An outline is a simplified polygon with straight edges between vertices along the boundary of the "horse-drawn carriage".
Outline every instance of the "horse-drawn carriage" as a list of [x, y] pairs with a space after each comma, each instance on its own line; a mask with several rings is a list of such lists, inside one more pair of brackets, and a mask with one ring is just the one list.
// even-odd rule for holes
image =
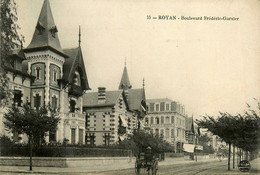
[[158, 168], [158, 159], [156, 158], [155, 157], [152, 153], [148, 151], [149, 152], [141, 153], [140, 153], [136, 160], [135, 166], [135, 170], [136, 174], [140, 175], [141, 169], [145, 169], [148, 174], [156, 175]]

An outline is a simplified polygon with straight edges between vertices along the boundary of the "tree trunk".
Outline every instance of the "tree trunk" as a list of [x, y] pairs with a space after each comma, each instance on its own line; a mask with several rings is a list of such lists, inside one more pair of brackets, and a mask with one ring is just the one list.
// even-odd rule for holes
[[230, 171], [230, 164], [231, 150], [231, 143], [229, 143], [229, 147], [228, 160], [228, 171]]
[[248, 160], [248, 151], [246, 151], [245, 155], [246, 153], [246, 160]]
[[242, 156], [242, 151], [240, 147], [240, 152], [239, 161], [240, 163]]
[[240, 158], [239, 153], [239, 148], [237, 146], [237, 165], [238, 165], [240, 161], [239, 160], [239, 156]]
[[29, 138], [29, 142], [30, 156], [30, 171], [32, 171], [32, 140], [30, 136]]
[[233, 170], [235, 167], [235, 146], [233, 144]]

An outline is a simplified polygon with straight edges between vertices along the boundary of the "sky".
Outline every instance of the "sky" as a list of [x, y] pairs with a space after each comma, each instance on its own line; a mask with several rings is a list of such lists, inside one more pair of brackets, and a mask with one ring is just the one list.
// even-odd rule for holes
[[[198, 0], [178, 0], [172, 1], [150, 0], [127, 0], [123, 1], [107, 0], [49, 0], [62, 48], [73, 48], [78, 46], [78, 29], [81, 25], [81, 45], [91, 91], [97, 91], [98, 87], [102, 86], [109, 90], [117, 90], [120, 82], [126, 60], [129, 77], [133, 88], [142, 88], [143, 78], [145, 79], [146, 98], [168, 98], [179, 102], [185, 106], [188, 115], [197, 118], [206, 114], [211, 115], [218, 115], [219, 111], [234, 114], [243, 112], [246, 108], [246, 103], [255, 104], [254, 98], [260, 99], [260, 18], [260, 0], [218, 0], [214, 1]], [[25, 48], [30, 43], [40, 12], [44, 0], [17, 0], [18, 22], [21, 28], [20, 32], [25, 36]], [[181, 20], [180, 16], [202, 17], [206, 16], [221, 17], [225, 16], [240, 18], [236, 21], [216, 20]], [[166, 15], [175, 16], [180, 19], [170, 20], [147, 19], [148, 14], [154, 17]]]

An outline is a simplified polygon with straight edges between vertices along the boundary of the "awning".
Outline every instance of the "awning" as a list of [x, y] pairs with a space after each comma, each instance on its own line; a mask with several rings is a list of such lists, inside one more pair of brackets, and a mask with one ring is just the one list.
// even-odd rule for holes
[[195, 145], [189, 144], [183, 144], [183, 150], [186, 152], [193, 153], [194, 151]]
[[128, 127], [127, 121], [126, 121], [124, 117], [120, 115], [120, 118], [122, 122], [122, 126], [127, 127]]

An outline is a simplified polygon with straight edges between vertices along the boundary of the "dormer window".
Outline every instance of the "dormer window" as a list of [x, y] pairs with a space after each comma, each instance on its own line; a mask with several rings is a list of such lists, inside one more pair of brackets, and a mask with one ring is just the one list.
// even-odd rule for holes
[[73, 84], [78, 86], [82, 85], [80, 83], [80, 76], [78, 72], [75, 72], [74, 76], [73, 77]]
[[56, 32], [58, 32], [58, 31], [56, 26], [53, 26], [50, 30], [50, 31], [52, 35], [52, 37], [56, 38], [55, 37]]
[[40, 35], [42, 34], [45, 29], [41, 23], [39, 22], [38, 21], [36, 28], [38, 30]]

